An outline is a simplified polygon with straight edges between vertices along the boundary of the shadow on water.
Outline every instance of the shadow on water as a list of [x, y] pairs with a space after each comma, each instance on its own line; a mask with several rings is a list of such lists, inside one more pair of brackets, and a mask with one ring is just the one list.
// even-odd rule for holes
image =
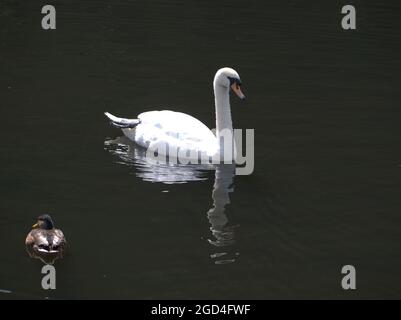
[[230, 193], [234, 191], [235, 164], [207, 165], [186, 165], [157, 161], [146, 156], [146, 150], [134, 144], [127, 137], [123, 136], [115, 139], [106, 139], [104, 143], [106, 150], [120, 159], [115, 162], [120, 164], [134, 167], [136, 171], [136, 176], [147, 182], [155, 182], [167, 184], [181, 184], [190, 182], [207, 180], [207, 173], [213, 170], [215, 171], [215, 179], [212, 193], [213, 205], [207, 212], [207, 217], [210, 224], [210, 230], [213, 237], [207, 240], [213, 249], [210, 256], [215, 264], [222, 264], [233, 263], [239, 255], [235, 247], [235, 230], [237, 226], [230, 225], [228, 217], [226, 213], [226, 208], [230, 203]]

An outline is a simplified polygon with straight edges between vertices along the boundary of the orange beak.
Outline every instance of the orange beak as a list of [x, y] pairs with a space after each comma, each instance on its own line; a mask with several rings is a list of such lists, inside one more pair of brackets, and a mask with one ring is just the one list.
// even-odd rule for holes
[[245, 96], [242, 92], [239, 84], [237, 83], [233, 83], [231, 86], [231, 88], [241, 100], [245, 100]]

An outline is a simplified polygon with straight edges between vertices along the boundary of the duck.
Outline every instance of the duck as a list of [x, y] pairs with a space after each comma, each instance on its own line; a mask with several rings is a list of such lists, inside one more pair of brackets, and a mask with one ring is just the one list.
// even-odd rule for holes
[[49, 214], [43, 214], [38, 217], [36, 223], [31, 227], [33, 228], [28, 234], [25, 241], [26, 246], [31, 247], [34, 251], [47, 254], [53, 254], [62, 252], [66, 244], [66, 239], [63, 233], [60, 229], [56, 229], [53, 221]]
[[[224, 150], [221, 138], [225, 132], [233, 133], [233, 129], [230, 102], [230, 92], [234, 92], [241, 100], [245, 100], [245, 96], [241, 89], [241, 80], [238, 72], [229, 67], [219, 68], [214, 77], [213, 83], [215, 106], [216, 129], [213, 133], [203, 122], [188, 114], [169, 110], [161, 110], [149, 111], [141, 113], [135, 119], [117, 117], [108, 112], [103, 113], [110, 121], [111, 125], [122, 130], [123, 134], [138, 145], [147, 149], [156, 150], [161, 154], [168, 154], [168, 150], [178, 150], [179, 154], [185, 155], [189, 158], [193, 155], [204, 154], [210, 157], [217, 157], [221, 156]], [[234, 159], [237, 154], [233, 154]]]

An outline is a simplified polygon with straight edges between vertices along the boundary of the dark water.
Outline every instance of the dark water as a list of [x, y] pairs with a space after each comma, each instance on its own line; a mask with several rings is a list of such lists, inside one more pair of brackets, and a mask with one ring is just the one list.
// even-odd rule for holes
[[[57, 10], [57, 31], [45, 31], [40, 28], [42, 1], [0, 0], [0, 81], [1, 131], [0, 298], [258, 298], [401, 298], [401, 226], [400, 37], [401, 5], [399, 1], [352, 1], [357, 10], [357, 31], [343, 31], [340, 26], [342, 1], [254, 1], [52, 1]], [[224, 167], [212, 170], [153, 168], [142, 161], [134, 147], [110, 142], [122, 134], [110, 126], [102, 114], [107, 110], [120, 116], [135, 116], [141, 112], [161, 107], [189, 113], [211, 127], [215, 126], [211, 81], [217, 68], [228, 65], [239, 71], [248, 100], [245, 104], [232, 100], [233, 120], [236, 128], [255, 128], [255, 172], [250, 176], [233, 176], [230, 168]], [[37, 215], [49, 212], [69, 240], [69, 250], [65, 259], [56, 261], [57, 289], [52, 292], [41, 290], [41, 261], [28, 258], [23, 241]], [[341, 289], [341, 266], [353, 264], [357, 271], [357, 290], [351, 292]]]

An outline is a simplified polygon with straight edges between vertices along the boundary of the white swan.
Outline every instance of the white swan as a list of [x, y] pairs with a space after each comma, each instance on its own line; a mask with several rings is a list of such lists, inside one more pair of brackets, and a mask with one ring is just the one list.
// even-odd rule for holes
[[220, 154], [222, 152], [221, 143], [219, 141], [220, 133], [226, 130], [233, 131], [230, 105], [229, 97], [230, 87], [242, 101], [245, 97], [240, 88], [241, 83], [239, 75], [236, 71], [231, 68], [226, 67], [218, 70], [213, 81], [215, 100], [216, 124], [216, 135], [204, 124], [197, 119], [187, 114], [168, 110], [158, 111], [151, 111], [142, 113], [135, 119], [118, 118], [107, 112], [104, 114], [110, 119], [113, 126], [120, 128], [127, 137], [143, 147], [159, 151], [171, 148], [190, 154], [201, 152], [210, 157]]

